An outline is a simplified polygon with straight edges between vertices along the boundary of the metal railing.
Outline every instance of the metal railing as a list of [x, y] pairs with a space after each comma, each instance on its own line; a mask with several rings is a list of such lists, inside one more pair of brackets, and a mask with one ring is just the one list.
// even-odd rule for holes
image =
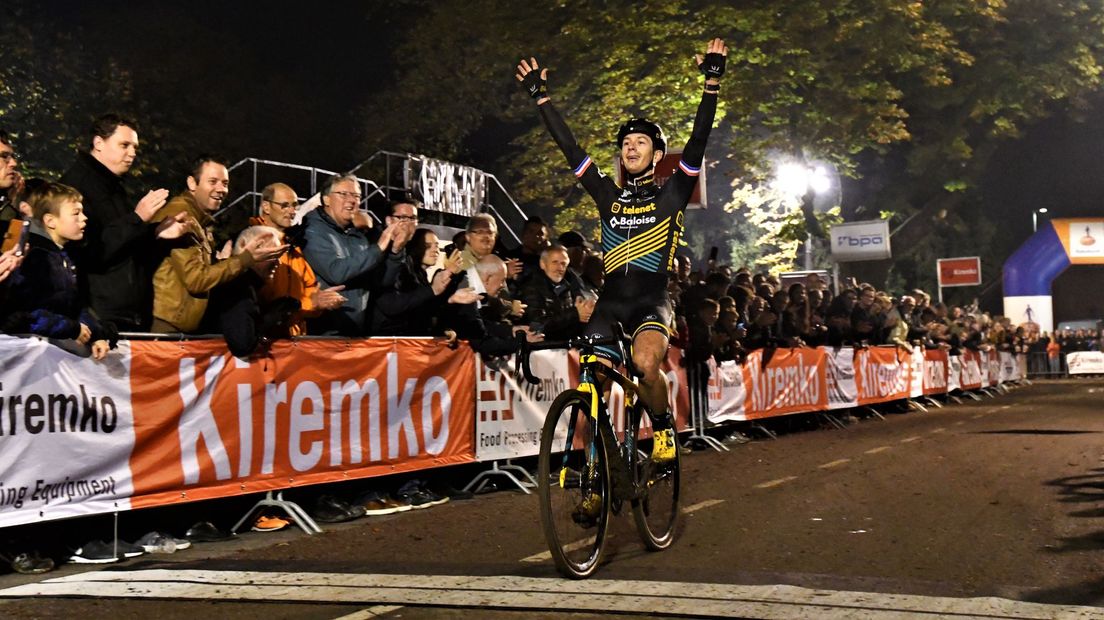
[[[308, 201], [318, 194], [325, 179], [339, 172], [323, 168], [256, 158], [245, 158], [227, 168], [234, 178], [247, 174], [245, 183], [236, 180], [231, 187], [249, 187], [215, 214], [216, 219], [241, 208], [242, 204], [250, 204], [250, 215], [258, 215], [262, 189], [270, 183], [279, 182], [287, 184]], [[395, 199], [413, 196], [415, 192], [406, 172], [415, 155], [380, 150], [345, 173], [355, 175], [362, 186], [361, 208], [379, 222], [379, 218], [371, 207], [374, 201]], [[519, 233], [528, 217], [506, 189], [496, 175], [480, 171], [489, 186], [480, 208], [494, 216], [499, 223], [501, 236], [512, 239], [515, 244], [520, 244]], [[381, 183], [372, 179], [383, 179]], [[430, 207], [427, 211], [436, 212]]]
[[[407, 167], [417, 156], [411, 154], [380, 150], [375, 153], [351, 169], [350, 173], [383, 180], [380, 186], [386, 195], [413, 196], [415, 192], [406, 175]], [[481, 170], [482, 175], [488, 182], [488, 191], [481, 206], [482, 211], [492, 214], [499, 223], [501, 233], [503, 229], [515, 243], [520, 244], [519, 233], [528, 217], [506, 189], [496, 175]]]
[[[303, 202], [308, 202], [318, 194], [325, 179], [339, 173], [322, 168], [254, 158], [245, 158], [230, 166], [228, 170], [231, 175], [249, 173], [248, 189], [213, 215], [216, 219], [239, 208], [241, 204], [250, 201], [250, 215], [258, 215], [262, 189], [270, 183], [279, 182], [289, 185], [302, 197], [307, 197]], [[362, 193], [360, 208], [379, 222], [379, 217], [367, 206], [375, 196], [384, 196], [383, 190], [373, 180], [357, 177]], [[232, 183], [231, 187], [240, 186], [240, 183]], [[305, 172], [306, 178], [301, 178]]]

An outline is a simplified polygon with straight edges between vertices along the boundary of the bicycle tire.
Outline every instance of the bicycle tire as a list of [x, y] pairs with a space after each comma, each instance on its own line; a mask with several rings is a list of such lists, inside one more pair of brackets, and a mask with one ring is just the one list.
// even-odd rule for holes
[[[675, 460], [658, 466], [651, 461], [651, 437], [643, 441], [637, 440], [638, 444], [629, 456], [634, 483], [640, 494], [632, 503], [632, 511], [639, 534], [647, 549], [651, 551], [658, 551], [668, 548], [674, 541], [679, 520], [679, 505], [681, 470], [681, 455], [676, 441]], [[626, 431], [638, 439], [645, 418], [650, 422], [651, 415], [647, 408], [638, 403], [636, 407], [640, 414], [633, 413], [627, 416], [629, 427]]]
[[[550, 407], [542, 431], [538, 465], [538, 489], [542, 527], [552, 558], [559, 572], [568, 578], [583, 579], [594, 573], [601, 559], [610, 513], [611, 489], [607, 448], [603, 433], [599, 433], [596, 420], [589, 416], [591, 395], [570, 389], [560, 394]], [[597, 515], [582, 511], [583, 500], [593, 494], [598, 497]], [[575, 419], [573, 446], [566, 446], [566, 430], [571, 417]], [[591, 458], [586, 457], [592, 445], [594, 449]]]

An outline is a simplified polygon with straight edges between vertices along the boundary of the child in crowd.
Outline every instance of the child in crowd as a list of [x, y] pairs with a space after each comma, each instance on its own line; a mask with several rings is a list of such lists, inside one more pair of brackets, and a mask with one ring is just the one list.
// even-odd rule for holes
[[[64, 249], [67, 243], [83, 239], [86, 220], [83, 210], [81, 193], [71, 187], [57, 183], [45, 183], [27, 197], [33, 220], [23, 263], [13, 276], [4, 314], [3, 331], [7, 333], [29, 333], [60, 340], [70, 340], [79, 345], [78, 352], [89, 348], [94, 359], [103, 360], [109, 348], [108, 337], [101, 325], [80, 305], [75, 265]], [[71, 349], [61, 342], [62, 348]]]

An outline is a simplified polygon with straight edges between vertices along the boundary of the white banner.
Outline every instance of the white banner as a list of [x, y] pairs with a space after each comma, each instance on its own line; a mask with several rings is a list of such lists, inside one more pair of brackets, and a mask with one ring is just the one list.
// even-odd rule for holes
[[828, 398], [828, 406], [830, 410], [853, 407], [857, 406], [858, 392], [854, 363], [855, 350], [851, 347], [835, 349], [824, 347], [827, 366], [826, 379]]
[[476, 355], [476, 434], [475, 438], [476, 458], [479, 462], [536, 455], [539, 451], [540, 432], [549, 408], [556, 396], [573, 383], [569, 375], [567, 350], [534, 351], [530, 357], [530, 365], [534, 375], [542, 381], [536, 386], [513, 374], [512, 357], [510, 361], [510, 372], [502, 372], [486, 365], [481, 356]]
[[1104, 352], [1094, 351], [1087, 351], [1083, 352], [1071, 352], [1066, 355], [1066, 360], [1070, 375], [1079, 374], [1104, 374]]
[[746, 392], [743, 382], [743, 371], [735, 361], [726, 361], [718, 365], [711, 357], [708, 361], [710, 374], [708, 385], [708, 421], [715, 423], [733, 421], [746, 420], [745, 410]]
[[961, 389], [962, 358], [959, 356], [949, 355], [948, 360], [947, 387], [947, 391], [950, 392]]
[[42, 520], [126, 510], [133, 491], [129, 462], [135, 443], [133, 421], [130, 405], [129, 348], [124, 341], [101, 362], [78, 357], [37, 338], [16, 338], [0, 335], [0, 349], [4, 352], [0, 366], [0, 527], [27, 522], [27, 510], [34, 510]]
[[842, 223], [831, 227], [830, 234], [830, 247], [832, 258], [837, 262], [887, 259], [891, 257], [890, 238], [887, 220], [868, 220], [864, 221]]
[[910, 386], [909, 394], [910, 398], [921, 398], [924, 394], [925, 362], [924, 347], [914, 347], [911, 357], [911, 363]]

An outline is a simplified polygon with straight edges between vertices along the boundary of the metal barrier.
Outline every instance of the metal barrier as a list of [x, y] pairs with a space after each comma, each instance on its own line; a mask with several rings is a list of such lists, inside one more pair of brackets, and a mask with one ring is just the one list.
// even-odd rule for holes
[[1052, 358], [1045, 352], [1031, 352], [1027, 354], [1027, 376], [1030, 378], [1064, 378], [1069, 376], [1065, 352], [1059, 352], [1056, 356]]

